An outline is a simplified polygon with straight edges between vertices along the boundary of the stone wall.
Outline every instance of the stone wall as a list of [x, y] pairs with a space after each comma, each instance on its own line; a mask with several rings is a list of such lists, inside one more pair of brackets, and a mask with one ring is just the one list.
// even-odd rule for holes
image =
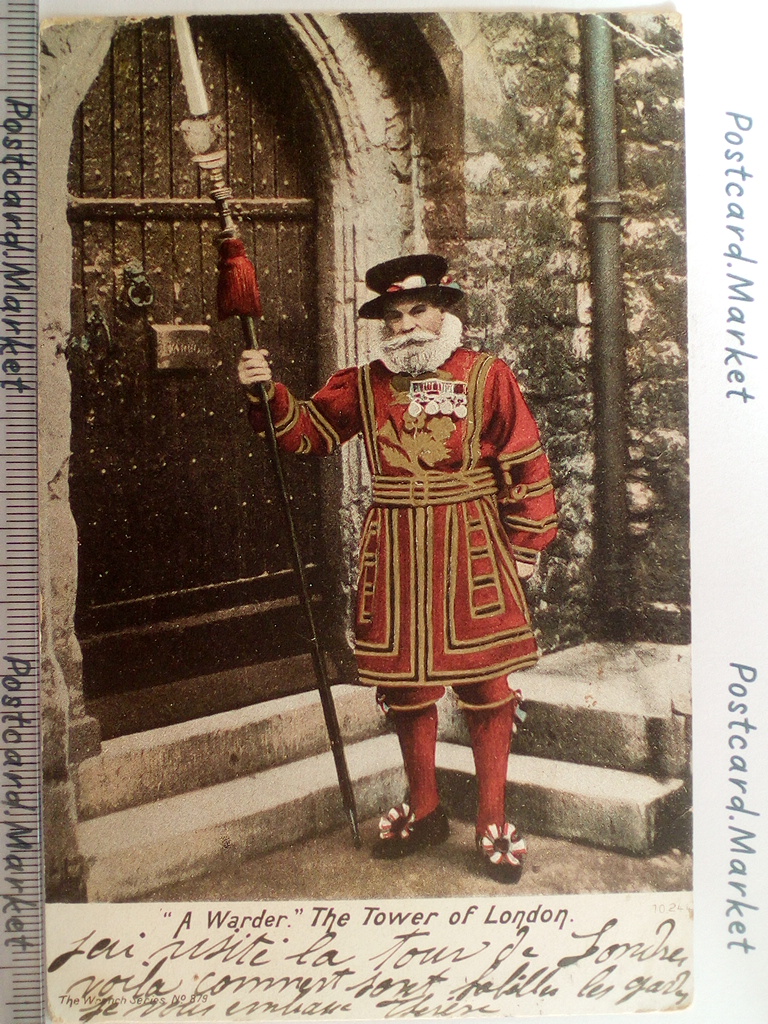
[[679, 19], [675, 16], [635, 15], [615, 19], [622, 33], [615, 34], [616, 88], [624, 218], [624, 264], [628, 338], [629, 486], [632, 572], [640, 631], [651, 640], [687, 640], [690, 617], [688, 538], [687, 384], [682, 61]]
[[[580, 216], [585, 202], [583, 111], [580, 96], [580, 49], [577, 17], [571, 15], [475, 14], [484, 46], [468, 41], [464, 59], [473, 63], [465, 79], [466, 121], [467, 254], [465, 283], [470, 291], [469, 312], [470, 334], [479, 345], [507, 360], [515, 371], [540, 426], [551, 462], [561, 511], [560, 534], [543, 561], [542, 572], [528, 587], [537, 625], [546, 649], [569, 646], [585, 639], [591, 590], [592, 454], [591, 396], [588, 369], [590, 342], [584, 286], [588, 278], [586, 232]], [[460, 22], [456, 28], [470, 40], [470, 24]]]
[[70, 453], [70, 383], [64, 354], [70, 328], [69, 303], [71, 284], [71, 234], [66, 215], [67, 176], [74, 114], [108, 50], [115, 22], [107, 18], [89, 23], [75, 37], [64, 22], [47, 27], [41, 62], [40, 122], [40, 261], [45, 270], [40, 274], [38, 302], [39, 322], [38, 358], [39, 374], [39, 490], [41, 613], [41, 680], [43, 704], [43, 821], [45, 837], [46, 885], [50, 899], [79, 899], [83, 892], [83, 862], [76, 843], [75, 766], [86, 756], [99, 752], [98, 724], [84, 712], [80, 648], [73, 628], [77, 579], [77, 537], [69, 503], [68, 465]]
[[[586, 220], [586, 165], [579, 23], [575, 15], [490, 14], [445, 16], [464, 53], [466, 240], [461, 264], [469, 297], [468, 320], [474, 343], [506, 359], [515, 370], [540, 425], [551, 461], [561, 510], [561, 531], [528, 590], [544, 648], [553, 649], [584, 642], [600, 628], [590, 615], [594, 602], [592, 550], [594, 449], [590, 361], [592, 353], [590, 273]], [[617, 22], [633, 39], [614, 31], [622, 186], [627, 330], [629, 446], [628, 498], [631, 518], [631, 604], [637, 615], [637, 635], [668, 641], [684, 639], [688, 598], [687, 521], [685, 300], [683, 214], [682, 79], [676, 18], [651, 15]], [[674, 56], [652, 54], [641, 46], [644, 41]]]
[[684, 200], [684, 130], [680, 22], [676, 16], [633, 15], [616, 18], [620, 32], [614, 34], [621, 185], [623, 205], [624, 274], [628, 340], [629, 497], [632, 577], [639, 632], [646, 638], [679, 642], [688, 639], [690, 616], [688, 522], [686, 287]]

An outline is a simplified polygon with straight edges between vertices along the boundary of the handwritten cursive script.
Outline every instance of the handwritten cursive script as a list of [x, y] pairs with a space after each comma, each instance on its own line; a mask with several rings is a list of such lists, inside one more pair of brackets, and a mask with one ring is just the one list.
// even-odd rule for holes
[[[623, 913], [600, 914], [603, 898], [574, 897], [568, 908], [528, 900], [383, 902], [373, 907], [352, 902], [325, 906], [294, 904], [218, 908], [142, 905], [125, 908], [131, 922], [117, 935], [98, 906], [77, 908], [76, 916], [95, 925], [63, 945], [59, 928], [49, 946], [48, 978], [52, 1017], [62, 1021], [145, 1020], [355, 1019], [506, 1017], [522, 1012], [606, 1011], [615, 1007], [648, 1011], [683, 1007], [691, 1000], [690, 912], [678, 897], [675, 913], [660, 914], [657, 899], [627, 893], [610, 903], [624, 902]], [[53, 908], [71, 917], [76, 908]]]

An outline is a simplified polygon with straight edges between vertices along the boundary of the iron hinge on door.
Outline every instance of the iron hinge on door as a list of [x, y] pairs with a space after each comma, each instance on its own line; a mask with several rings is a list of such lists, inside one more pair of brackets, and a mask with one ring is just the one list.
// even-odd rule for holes
[[89, 354], [95, 358], [103, 358], [112, 353], [114, 346], [111, 330], [106, 318], [97, 301], [93, 302], [85, 323], [85, 333], [80, 336], [74, 334], [70, 336], [67, 349]]

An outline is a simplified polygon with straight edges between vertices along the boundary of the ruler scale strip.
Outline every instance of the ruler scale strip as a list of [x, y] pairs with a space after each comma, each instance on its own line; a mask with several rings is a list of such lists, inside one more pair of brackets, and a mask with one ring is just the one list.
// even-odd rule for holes
[[6, 1024], [37, 1024], [44, 1019], [43, 950], [43, 902], [41, 820], [41, 726], [39, 688], [37, 425], [37, 178], [38, 13], [36, 0], [0, 0], [0, 295], [0, 577], [2, 588], [0, 595], [0, 754], [3, 766], [0, 781], [3, 867], [0, 905], [0, 1017]]

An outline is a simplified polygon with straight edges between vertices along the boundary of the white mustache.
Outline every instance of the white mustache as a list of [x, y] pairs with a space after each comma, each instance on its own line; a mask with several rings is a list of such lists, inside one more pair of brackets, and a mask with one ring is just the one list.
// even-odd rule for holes
[[406, 335], [393, 335], [386, 339], [383, 344], [386, 351], [399, 351], [407, 348], [414, 344], [419, 345], [426, 343], [437, 341], [441, 335], [425, 330], [421, 329], [410, 332]]

